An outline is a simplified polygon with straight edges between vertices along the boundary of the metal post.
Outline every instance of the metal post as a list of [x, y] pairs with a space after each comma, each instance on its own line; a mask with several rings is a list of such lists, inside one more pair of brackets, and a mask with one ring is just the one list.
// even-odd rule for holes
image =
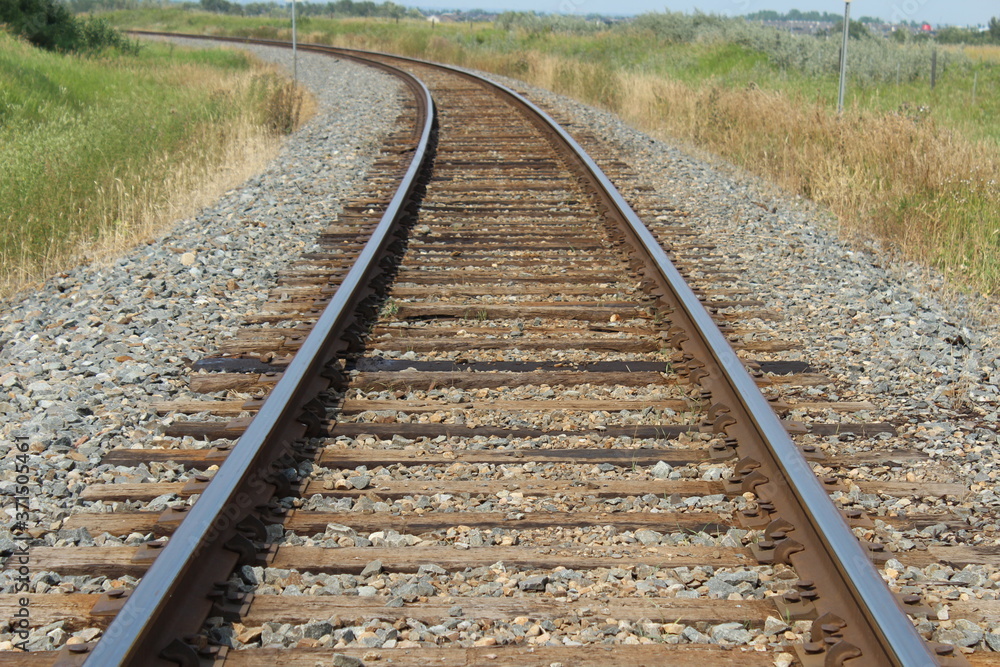
[[849, 35], [850, 5], [851, 0], [845, 0], [845, 9], [843, 33], [843, 39], [840, 63], [840, 79], [838, 101], [838, 114], [843, 113], [846, 81], [847, 59], [847, 52]]
[[293, 63], [293, 79], [297, 84], [297, 42], [296, 19], [296, 4], [295, 0], [292, 0], [292, 41]]
[[937, 73], [938, 55], [937, 48], [932, 51], [931, 65], [931, 69], [930, 86], [931, 90], [935, 90], [937, 78]]

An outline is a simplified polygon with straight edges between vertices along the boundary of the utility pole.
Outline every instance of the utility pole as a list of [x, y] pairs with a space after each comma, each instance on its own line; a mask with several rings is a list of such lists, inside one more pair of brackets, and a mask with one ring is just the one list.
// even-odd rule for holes
[[296, 20], [296, 4], [295, 0], [292, 0], [292, 41], [293, 63], [293, 80], [297, 85], [297, 43]]
[[839, 90], [838, 101], [838, 115], [843, 112], [846, 82], [847, 60], [847, 54], [849, 34], [850, 10], [850, 6], [851, 0], [845, 0], [845, 10], [843, 30], [843, 40], [841, 53]]

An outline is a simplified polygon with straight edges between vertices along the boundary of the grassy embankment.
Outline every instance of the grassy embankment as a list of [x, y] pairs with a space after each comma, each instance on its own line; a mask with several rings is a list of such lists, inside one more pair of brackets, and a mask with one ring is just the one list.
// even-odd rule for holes
[[[511, 76], [610, 110], [654, 136], [688, 141], [829, 207], [840, 218], [843, 234], [860, 240], [879, 239], [908, 257], [936, 266], [950, 275], [955, 285], [993, 295], [1000, 290], [1000, 97], [1000, 48], [939, 48], [938, 85], [930, 90], [930, 45], [896, 45], [883, 40], [852, 44], [852, 74], [847, 113], [839, 120], [834, 110], [837, 90], [836, 39], [807, 44], [780, 38], [712, 19], [688, 20], [659, 16], [627, 28], [562, 30], [552, 26], [429, 25], [423, 22], [308, 19], [299, 24], [301, 40], [389, 51], [463, 65]], [[288, 20], [223, 16], [174, 10], [142, 10], [108, 15], [120, 26], [288, 39]]]
[[0, 294], [8, 294], [76, 262], [109, 257], [150, 237], [176, 218], [188, 215], [260, 168], [276, 151], [282, 134], [302, 118], [303, 97], [275, 70], [237, 51], [197, 51], [161, 44], [144, 46], [136, 56], [110, 51], [87, 57], [42, 51], [0, 32], [0, 187]]

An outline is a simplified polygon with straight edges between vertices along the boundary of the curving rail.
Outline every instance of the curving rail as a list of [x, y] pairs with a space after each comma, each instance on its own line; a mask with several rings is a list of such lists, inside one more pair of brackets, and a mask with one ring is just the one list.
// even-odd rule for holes
[[393, 242], [401, 238], [400, 220], [418, 184], [418, 177], [430, 152], [435, 107], [428, 88], [413, 76], [385, 65], [380, 66], [403, 79], [413, 92], [419, 111], [419, 141], [405, 176], [367, 244], [297, 354], [251, 424], [188, 515], [160, 553], [85, 662], [89, 666], [198, 664], [199, 655], [179, 638], [197, 632], [213, 603], [203, 592], [212, 589], [213, 582], [225, 580], [240, 559], [254, 560], [254, 546], [249, 536], [263, 540], [267, 529], [256, 515], [273, 494], [277, 481], [273, 476], [273, 463], [295, 451], [292, 443], [306, 431], [300, 419], [309, 402], [329, 384], [323, 377], [324, 369], [346, 345], [344, 337], [356, 319], [355, 312], [359, 304], [374, 292], [372, 285], [378, 275], [385, 271], [382, 261]]

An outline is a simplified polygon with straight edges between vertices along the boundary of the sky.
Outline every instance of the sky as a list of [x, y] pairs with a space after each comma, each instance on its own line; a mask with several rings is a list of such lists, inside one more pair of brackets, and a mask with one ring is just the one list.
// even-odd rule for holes
[[[665, 10], [689, 12], [698, 11], [725, 15], [742, 15], [762, 10], [785, 12], [791, 9], [806, 11], [815, 10], [841, 14], [845, 7], [843, 0], [565, 0], [449, 0], [434, 0], [428, 3], [417, 0], [395, 0], [409, 6], [426, 7], [448, 7], [456, 9], [517, 10], [532, 10], [542, 13], [586, 14], [591, 13], [626, 15]], [[906, 21], [929, 22], [935, 25], [985, 25], [992, 16], [1000, 16], [1000, 3], [995, 0], [851, 0], [851, 17], [872, 16], [895, 22]]]

